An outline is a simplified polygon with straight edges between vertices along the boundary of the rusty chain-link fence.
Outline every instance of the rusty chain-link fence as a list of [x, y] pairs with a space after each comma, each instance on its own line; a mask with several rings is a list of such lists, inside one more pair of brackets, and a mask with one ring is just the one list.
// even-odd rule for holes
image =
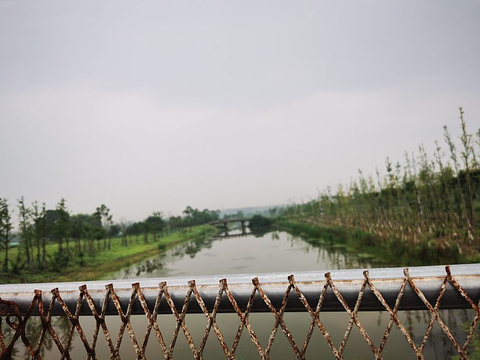
[[[54, 284], [0, 285], [0, 336], [1, 358], [9, 359], [19, 352], [16, 346], [23, 345], [29, 357], [34, 359], [49, 358], [71, 359], [72, 337], [78, 337], [87, 359], [105, 358], [105, 351], [99, 356], [97, 343], [101, 337], [106, 346], [108, 355], [113, 360], [121, 357], [121, 346], [129, 341], [137, 359], [147, 358], [147, 347], [156, 346], [155, 358], [172, 359], [180, 336], [184, 338], [190, 350], [191, 358], [202, 360], [207, 342], [219, 342], [218, 358], [235, 359], [241, 339], [248, 338], [261, 359], [270, 359], [273, 346], [280, 336], [290, 344], [285, 358], [307, 358], [307, 351], [312, 342], [312, 336], [316, 334], [315, 341], [323, 341], [332, 354], [316, 354], [315, 358], [343, 358], [352, 330], [356, 328], [371, 352], [372, 358], [381, 360], [393, 328], [397, 328], [407, 343], [414, 358], [424, 359], [426, 343], [431, 339], [433, 326], [439, 326], [448, 339], [458, 358], [467, 360], [480, 315], [480, 265], [464, 265], [441, 268], [429, 267], [406, 269], [373, 269], [369, 271], [334, 271], [323, 274], [315, 272], [294, 275], [272, 274], [251, 278], [235, 275], [228, 279], [220, 279], [215, 285], [213, 277], [202, 277], [188, 282], [183, 279], [172, 279], [155, 284], [156, 280], [144, 279], [128, 286], [123, 282], [114, 285], [95, 282], [80, 286], [70, 283], [57, 284], [50, 293], [40, 289]], [[440, 309], [459, 309], [469, 309], [473, 316], [460, 340], [456, 337], [440, 314]], [[375, 342], [360, 320], [360, 311], [381, 310], [389, 314], [380, 342]], [[423, 337], [415, 339], [398, 312], [406, 309], [422, 309], [428, 312], [429, 318]], [[323, 320], [323, 314], [339, 310], [349, 315], [347, 325], [342, 339], [333, 339]], [[259, 335], [249, 318], [257, 312], [269, 312], [273, 318], [273, 325], [266, 341], [259, 340]], [[305, 325], [306, 336], [293, 334], [286, 319], [286, 312], [303, 312], [309, 315]], [[235, 337], [227, 341], [218, 318], [222, 312], [236, 314]], [[194, 339], [188, 322], [189, 314], [204, 314], [204, 334]], [[65, 333], [61, 334], [52, 319], [59, 315], [68, 320]], [[132, 319], [136, 316], [144, 316], [146, 327], [135, 330]], [[40, 325], [33, 336], [27, 332], [29, 322], [40, 319]], [[166, 330], [162, 326], [165, 316], [173, 317], [173, 329]], [[109, 327], [108, 317], [117, 317], [120, 321], [116, 328]], [[95, 329], [86, 329], [84, 318], [95, 319], [88, 324]]]

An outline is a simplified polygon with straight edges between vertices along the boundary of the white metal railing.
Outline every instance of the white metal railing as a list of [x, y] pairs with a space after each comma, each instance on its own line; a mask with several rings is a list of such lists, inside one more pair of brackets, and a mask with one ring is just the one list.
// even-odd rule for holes
[[[296, 358], [304, 358], [313, 331], [319, 330], [335, 358], [341, 359], [351, 331], [357, 326], [375, 358], [382, 358], [384, 348], [393, 325], [401, 331], [417, 358], [423, 358], [423, 352], [435, 323], [440, 326], [461, 358], [468, 358], [469, 345], [480, 317], [480, 264], [446, 266], [416, 267], [408, 269], [392, 268], [361, 270], [337, 270], [329, 272], [306, 272], [293, 275], [286, 273], [253, 274], [222, 276], [199, 276], [192, 280], [185, 278], [153, 279], [140, 279], [133, 284], [129, 281], [102, 282], [0, 285], [0, 318], [5, 321], [0, 333], [1, 358], [9, 358], [17, 342], [23, 342], [33, 358], [41, 358], [42, 340], [49, 333], [63, 358], [70, 358], [71, 336], [76, 332], [82, 340], [88, 358], [96, 358], [96, 340], [102, 332], [108, 344], [111, 358], [120, 358], [119, 347], [125, 332], [129, 335], [137, 358], [146, 358], [145, 351], [148, 341], [157, 341], [165, 358], [172, 358], [177, 336], [182, 331], [195, 358], [202, 358], [206, 341], [209, 337], [217, 337], [226, 358], [233, 358], [242, 332], [247, 332], [261, 358], [267, 359], [279, 328], [285, 334]], [[440, 309], [457, 309], [461, 308], [473, 309], [475, 316], [461, 345], [438, 314]], [[381, 342], [375, 344], [357, 316], [359, 311], [381, 310], [389, 312], [390, 320]], [[417, 344], [398, 316], [399, 310], [429, 310], [430, 318], [422, 343]], [[343, 310], [349, 314], [350, 322], [340, 345], [335, 344], [322, 322], [320, 313]], [[307, 335], [302, 344], [294, 339], [283, 317], [288, 311], [302, 311], [311, 314]], [[276, 321], [266, 346], [262, 346], [249, 320], [249, 314], [255, 312], [271, 312]], [[233, 345], [226, 343], [217, 323], [217, 314], [229, 312], [238, 314], [239, 326]], [[187, 314], [203, 313], [207, 322], [201, 344], [195, 345], [185, 321]], [[70, 339], [62, 342], [50, 322], [53, 315], [67, 316], [70, 321]], [[36, 344], [29, 343], [25, 330], [28, 320], [38, 315], [42, 320], [42, 332]], [[167, 343], [159, 325], [159, 314], [173, 314], [176, 324], [171, 342]], [[133, 315], [146, 315], [147, 323], [143, 338], [139, 338], [132, 329], [130, 320]], [[89, 342], [78, 320], [80, 316], [93, 316], [95, 320], [94, 337]], [[122, 325], [118, 336], [114, 340], [105, 320], [108, 315], [120, 317]], [[10, 339], [3, 334], [5, 327], [12, 329]]]

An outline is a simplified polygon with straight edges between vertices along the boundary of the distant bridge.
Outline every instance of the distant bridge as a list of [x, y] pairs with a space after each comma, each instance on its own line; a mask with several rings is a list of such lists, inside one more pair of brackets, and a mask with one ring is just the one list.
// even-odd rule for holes
[[242, 233], [245, 233], [246, 231], [247, 226], [246, 223], [250, 220], [243, 218], [234, 218], [230, 219], [221, 219], [208, 223], [211, 225], [219, 225], [223, 224], [226, 232], [227, 230], [228, 232], [228, 224], [231, 223], [235, 223], [240, 222], [241, 224], [242, 229]]

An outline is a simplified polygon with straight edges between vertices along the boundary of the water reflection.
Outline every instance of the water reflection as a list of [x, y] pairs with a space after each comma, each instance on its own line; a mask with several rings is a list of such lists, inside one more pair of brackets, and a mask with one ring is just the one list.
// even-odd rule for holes
[[[437, 323], [424, 349], [425, 359], [455, 359], [456, 350]], [[399, 313], [400, 321], [408, 330], [417, 347], [421, 346], [430, 318], [429, 311], [405, 311]], [[438, 313], [460, 344], [464, 343], [466, 336], [465, 324], [470, 325], [475, 315], [473, 310], [445, 310]], [[378, 349], [391, 317], [385, 312], [359, 312], [359, 319]], [[406, 339], [394, 324], [383, 352], [384, 359], [417, 359]], [[71, 324], [66, 317], [53, 317], [54, 329], [60, 336], [61, 343], [70, 349], [72, 359], [85, 358], [85, 349], [76, 330], [73, 331], [73, 340], [70, 346], [67, 342], [66, 336], [72, 329]], [[345, 335], [350, 317], [345, 313], [321, 313], [320, 319], [331, 336], [335, 345], [338, 349]], [[284, 313], [284, 320], [298, 348], [302, 349], [311, 321], [310, 315], [306, 313]], [[374, 356], [358, 328], [354, 327], [351, 332], [343, 355], [345, 359], [373, 359]], [[250, 313], [249, 322], [264, 349], [276, 321], [271, 313]], [[314, 327], [306, 352], [306, 359], [334, 359], [333, 354], [318, 328]], [[217, 314], [217, 323], [227, 344], [232, 347], [240, 322], [237, 314]], [[292, 359], [296, 357], [284, 333], [279, 327], [270, 354], [271, 359]], [[200, 345], [206, 324], [206, 317], [202, 314], [189, 314], [186, 318], [186, 324], [192, 336], [196, 347]], [[236, 353], [236, 359], [259, 359], [258, 353], [249, 337], [248, 331], [244, 328]], [[213, 330], [210, 333], [203, 355], [205, 359], [217, 359], [224, 358], [220, 344]], [[161, 331], [168, 347], [176, 324], [174, 317], [170, 315], [159, 315], [157, 319]], [[175, 345], [174, 359], [193, 359], [192, 352], [181, 330]], [[30, 318], [27, 328], [27, 335], [31, 344], [35, 346], [42, 328], [40, 318]], [[147, 325], [146, 316], [131, 317], [132, 327], [138, 342], [142, 343]], [[60, 354], [50, 335], [46, 333], [41, 354], [43, 358], [57, 358]], [[151, 333], [148, 343], [146, 357], [150, 359], [157, 359], [162, 352], [160, 345], [154, 333]], [[91, 343], [94, 335], [95, 321], [92, 317], [84, 316], [79, 319], [87, 340]], [[119, 355], [125, 359], [136, 358], [128, 333], [124, 333]], [[110, 316], [105, 319], [114, 343], [122, 322], [118, 316]], [[96, 347], [97, 357], [101, 359], [109, 357], [108, 345], [101, 330]], [[31, 359], [28, 350], [19, 342], [14, 355], [15, 359]]]
[[[29, 318], [25, 328], [25, 341], [30, 347], [32, 351], [36, 349], [40, 340], [42, 344], [36, 358], [50, 358], [55, 354], [60, 354], [58, 347], [48, 331], [43, 332], [43, 325], [40, 317], [34, 316]], [[81, 345], [77, 340], [70, 320], [65, 316], [56, 316], [51, 318], [51, 322], [52, 328], [57, 335], [62, 347], [71, 351], [76, 347]], [[12, 359], [28, 359], [32, 358], [30, 351], [19, 338], [12, 353]], [[2, 322], [1, 325], [5, 343], [9, 344], [15, 332], [6, 323]], [[83, 346], [80, 350], [84, 350]]]

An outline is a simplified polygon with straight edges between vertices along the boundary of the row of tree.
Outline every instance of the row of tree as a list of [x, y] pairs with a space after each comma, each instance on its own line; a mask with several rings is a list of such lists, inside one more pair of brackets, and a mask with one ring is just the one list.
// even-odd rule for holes
[[134, 223], [129, 225], [123, 224], [125, 223], [120, 224], [120, 229], [123, 236], [123, 243], [127, 244], [128, 235], [136, 236], [137, 238], [142, 234], [144, 238], [144, 241], [148, 241], [148, 236], [152, 235], [155, 242], [164, 230], [164, 229], [173, 230], [205, 224], [219, 219], [219, 211], [215, 211], [207, 209], [199, 210], [188, 206], [183, 212], [183, 216], [171, 216], [167, 219], [164, 220], [163, 213], [157, 211], [143, 221]]
[[358, 178], [353, 180], [347, 185], [339, 185], [335, 193], [329, 187], [317, 198], [303, 204], [290, 206], [283, 210], [285, 214], [308, 221], [363, 230], [377, 235], [382, 239], [398, 238], [409, 244], [415, 244], [422, 240], [437, 239], [438, 245], [449, 246], [453, 238], [461, 247], [468, 247], [471, 243], [480, 244], [480, 239], [478, 214], [480, 210], [480, 129], [473, 134], [468, 132], [462, 108], [460, 108], [460, 125], [461, 133], [457, 142], [453, 139], [448, 129], [444, 126], [444, 139], [447, 152], [436, 141], [433, 157], [427, 154], [424, 147], [420, 146], [417, 154], [405, 154], [404, 165], [399, 162], [393, 163], [388, 157], [385, 164], [386, 174], [381, 175], [377, 168], [376, 176], [365, 176], [361, 170]]
[[[61, 199], [56, 208], [47, 210], [44, 204], [40, 205], [37, 201], [28, 206], [23, 197], [17, 201], [18, 219], [18, 230], [14, 232], [11, 209], [6, 198], [0, 198], [0, 249], [4, 251], [2, 270], [7, 273], [10, 268], [19, 269], [23, 268], [34, 269], [45, 269], [51, 259], [47, 252], [47, 244], [54, 243], [58, 244], [58, 250], [53, 259], [57, 266], [61, 266], [64, 262], [68, 261], [74, 250], [78, 254], [88, 249], [91, 253], [94, 247], [93, 240], [99, 240], [98, 248], [100, 248], [100, 240], [104, 239], [104, 248], [107, 248], [107, 238], [111, 237], [114, 226], [109, 209], [103, 204], [92, 214], [70, 214], [67, 208], [65, 199]], [[17, 255], [14, 263], [10, 265], [9, 251], [13, 246], [18, 247]], [[84, 240], [83, 248], [80, 240]]]
[[[18, 229], [14, 230], [12, 215], [13, 211], [6, 198], [0, 198], [0, 250], [4, 252], [3, 263], [0, 267], [3, 272], [25, 268], [30, 269], [44, 269], [49, 266], [59, 268], [68, 264], [72, 257], [83, 257], [87, 254], [91, 255], [102, 250], [110, 250], [112, 237], [122, 235], [122, 246], [128, 246], [134, 239], [138, 242], [141, 235], [145, 243], [152, 239], [156, 242], [166, 228], [170, 230], [204, 224], [219, 218], [219, 212], [206, 209], [201, 211], [188, 206], [184, 212], [184, 216], [175, 216], [165, 219], [162, 212], [156, 211], [143, 221], [131, 223], [114, 223], [112, 214], [107, 206], [103, 204], [96, 209], [92, 214], [71, 214], [67, 208], [65, 199], [61, 199], [55, 209], [46, 209], [44, 204], [40, 205], [37, 201], [28, 206], [23, 197], [17, 201], [18, 221]], [[52, 255], [47, 253], [47, 244], [57, 244], [57, 251]], [[13, 246], [18, 247], [17, 256], [12, 260], [9, 252]]]

